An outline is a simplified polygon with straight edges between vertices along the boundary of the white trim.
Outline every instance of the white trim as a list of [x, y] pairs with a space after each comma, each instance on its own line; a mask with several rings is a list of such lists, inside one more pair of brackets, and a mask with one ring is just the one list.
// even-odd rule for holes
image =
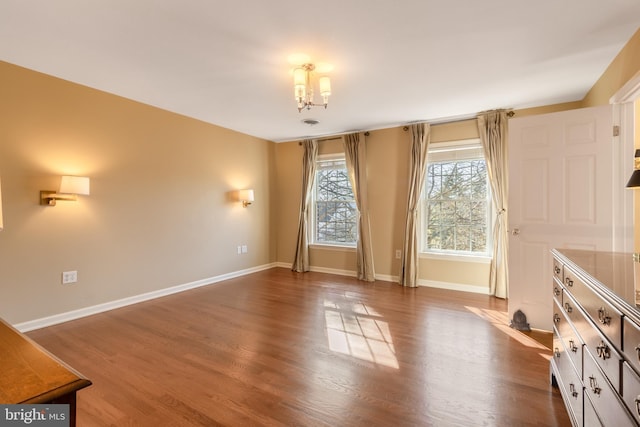
[[342, 152], [320, 154], [318, 154], [316, 160], [316, 162], [341, 160], [346, 161], [346, 156], [343, 150]]
[[315, 272], [325, 273], [338, 275], [352, 277], [357, 277], [357, 272], [355, 271], [344, 270], [322, 267], [320, 267], [310, 266], [310, 271]]
[[[309, 271], [316, 272], [325, 273], [338, 275], [350, 277], [357, 277], [357, 271], [345, 270], [337, 269], [322, 267], [311, 266]], [[394, 283], [398, 283], [400, 277], [396, 276], [377, 274], [375, 276], [375, 280], [385, 281]]]
[[284, 262], [276, 262], [275, 265], [275, 267], [285, 268], [290, 269], [292, 269], [293, 263], [291, 262], [288, 263]]
[[[355, 271], [344, 270], [321, 267], [311, 266], [309, 271], [316, 272], [325, 273], [338, 275], [350, 277], [357, 277], [357, 272]], [[385, 281], [394, 283], [398, 283], [400, 277], [390, 275], [376, 274], [375, 277], [376, 280]], [[284, 268], [291, 269], [292, 263], [277, 262], [275, 266]]]
[[618, 125], [620, 130], [619, 137], [613, 137], [613, 169], [614, 173], [612, 194], [613, 218], [613, 235], [612, 250], [620, 252], [634, 252], [634, 246], [634, 218], [633, 197], [635, 190], [630, 191], [624, 187], [634, 168], [634, 140], [636, 131], [634, 102], [640, 98], [640, 72], [638, 72], [610, 98], [610, 102], [613, 106], [613, 124]]
[[448, 282], [443, 282], [419, 279], [417, 284], [420, 286], [436, 288], [456, 291], [460, 291], [480, 294], [489, 295], [489, 287], [483, 287], [479, 286], [464, 284], [460, 284]]
[[486, 264], [490, 264], [493, 257], [486, 255], [466, 255], [458, 253], [423, 252], [419, 253], [419, 259], [429, 259], [450, 261], [457, 262], [464, 262]]
[[634, 141], [635, 129], [634, 102], [626, 102], [613, 104], [613, 124], [619, 126], [620, 131], [619, 136], [613, 136], [612, 155], [613, 184], [612, 193], [612, 220], [612, 233], [613, 237], [612, 250], [616, 252], [634, 252], [633, 198], [634, 190], [624, 188], [633, 171], [634, 165]]
[[398, 284], [399, 282], [399, 276], [385, 275], [380, 274], [376, 274], [375, 277], [376, 280], [390, 282]]
[[325, 243], [313, 243], [308, 245], [310, 249], [329, 250], [339, 251], [344, 252], [356, 252], [356, 246], [341, 245], [337, 244]]
[[273, 263], [224, 274], [150, 292], [96, 305], [25, 322], [13, 325], [17, 329], [21, 332], [25, 332], [46, 327], [119, 308], [189, 290], [265, 270], [275, 267], [277, 263]]
[[636, 99], [640, 98], [640, 70], [620, 88], [610, 99], [609, 103], [613, 104], [631, 102], [635, 101]]

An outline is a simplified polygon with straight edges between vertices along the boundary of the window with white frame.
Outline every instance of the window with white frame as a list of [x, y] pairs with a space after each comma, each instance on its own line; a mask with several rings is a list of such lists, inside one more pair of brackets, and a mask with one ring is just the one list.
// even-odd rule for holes
[[452, 142], [430, 144], [428, 155], [428, 162], [422, 201], [422, 244], [423, 252], [462, 255], [490, 255], [491, 201], [487, 170], [482, 148], [478, 139]]
[[318, 158], [313, 194], [312, 215], [312, 224], [313, 236], [312, 243], [319, 244], [347, 246], [355, 246], [357, 237], [357, 210], [344, 156], [345, 155], [323, 155]]

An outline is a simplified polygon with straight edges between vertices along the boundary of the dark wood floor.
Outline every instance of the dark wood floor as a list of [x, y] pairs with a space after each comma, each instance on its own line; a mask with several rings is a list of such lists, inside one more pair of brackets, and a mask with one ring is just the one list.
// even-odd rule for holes
[[29, 336], [92, 380], [94, 385], [78, 393], [78, 426], [253, 426], [567, 426], [571, 425], [558, 391], [549, 385], [550, 350], [537, 341], [506, 326], [506, 302], [486, 296], [427, 288], [406, 289], [389, 282], [364, 283], [350, 278], [318, 273], [301, 274], [278, 268], [31, 332]]

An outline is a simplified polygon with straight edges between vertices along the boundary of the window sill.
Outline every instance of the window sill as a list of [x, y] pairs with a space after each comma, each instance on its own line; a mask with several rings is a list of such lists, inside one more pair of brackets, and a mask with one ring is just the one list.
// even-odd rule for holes
[[429, 259], [450, 261], [461, 262], [465, 262], [485, 264], [490, 264], [492, 260], [492, 257], [487, 255], [478, 255], [456, 254], [447, 253], [427, 252], [422, 252], [418, 255], [420, 259]]
[[356, 246], [350, 246], [334, 244], [324, 244], [314, 243], [309, 245], [310, 250], [311, 249], [328, 250], [337, 251], [352, 252], [356, 250]]

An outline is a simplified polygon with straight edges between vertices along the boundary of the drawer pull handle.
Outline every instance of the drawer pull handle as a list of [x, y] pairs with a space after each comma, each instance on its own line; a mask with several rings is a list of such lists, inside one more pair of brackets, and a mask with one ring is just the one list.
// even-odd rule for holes
[[596, 378], [594, 376], [590, 376], [589, 378], [590, 382], [590, 387], [593, 393], [599, 395], [601, 391], [601, 389], [602, 388], [598, 387]]
[[636, 412], [639, 417], [640, 415], [640, 395], [639, 395], [635, 398], [635, 402]]
[[555, 274], [560, 274], [561, 270], [558, 266], [554, 266], [554, 270]]
[[[553, 319], [556, 324], [560, 322], [561, 319], [558, 313], [554, 313], [554, 317]], [[638, 352], [638, 356], [640, 360], [640, 346], [636, 348]]]
[[564, 304], [565, 310], [567, 313], [571, 313], [572, 312], [572, 308], [570, 304], [568, 302]]
[[597, 355], [604, 360], [605, 360], [611, 357], [611, 354], [609, 346], [602, 341], [601, 342], [596, 348], [597, 350]]
[[571, 280], [568, 276], [565, 280], [566, 285], [570, 287], [574, 286], [573, 285], [573, 280]]
[[640, 360], [640, 345], [636, 346], [635, 348], [639, 362]]
[[606, 311], [604, 307], [602, 307], [598, 309], [598, 318], [600, 323], [604, 325], [610, 325], [611, 319], [611, 318]]
[[554, 348], [554, 353], [557, 359], [558, 358], [561, 356], [561, 355], [559, 350], [556, 346], [556, 348]]
[[571, 394], [574, 398], [576, 398], [578, 397], [578, 393], [574, 384], [572, 383], [569, 385]]
[[578, 348], [575, 344], [573, 340], [570, 340], [569, 343], [570, 350], [575, 353], [577, 353]]
[[559, 296], [561, 293], [560, 289], [554, 286], [554, 296]]

